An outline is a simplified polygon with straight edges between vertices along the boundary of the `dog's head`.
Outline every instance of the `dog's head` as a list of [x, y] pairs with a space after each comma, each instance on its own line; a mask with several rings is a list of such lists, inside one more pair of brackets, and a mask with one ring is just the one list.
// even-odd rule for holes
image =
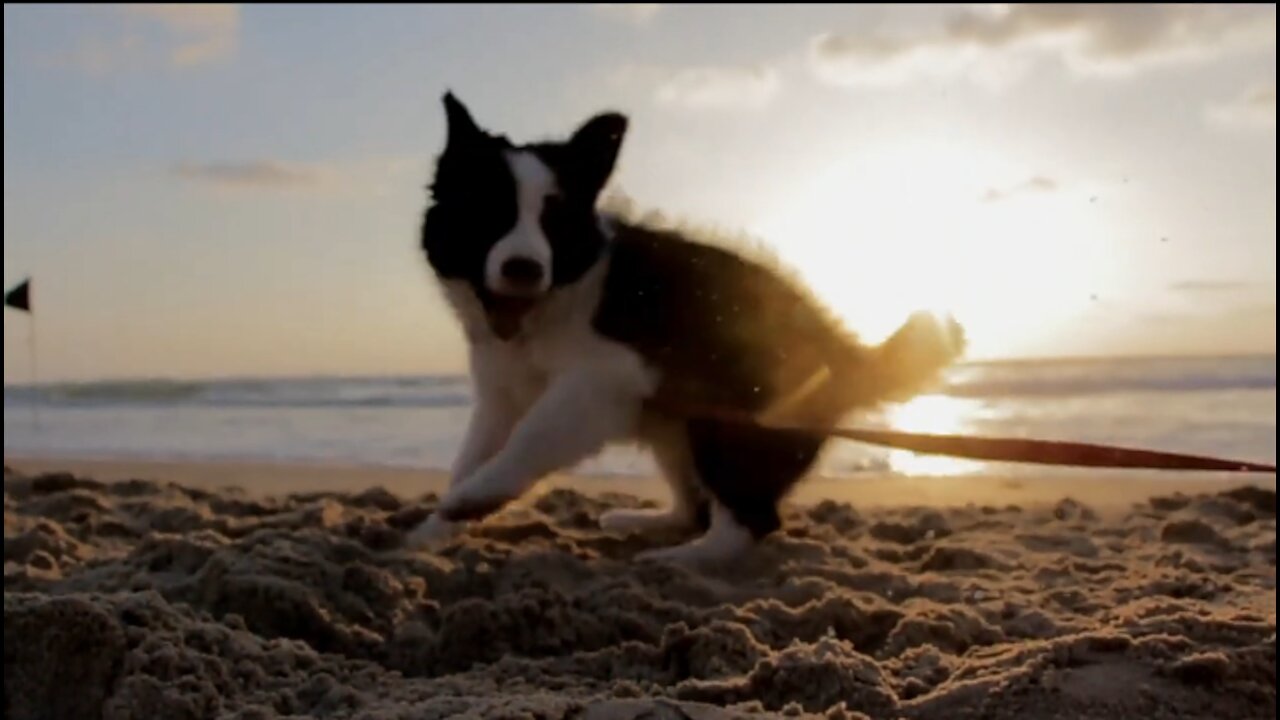
[[590, 118], [565, 140], [514, 146], [507, 138], [480, 129], [465, 106], [450, 92], [443, 99], [448, 129], [446, 146], [437, 161], [434, 179], [430, 186], [432, 201], [422, 225], [422, 244], [433, 270], [444, 280], [465, 281], [475, 293], [496, 336], [506, 339], [515, 334], [522, 316], [554, 288], [576, 282], [598, 259], [606, 242], [595, 211], [598, 198], [613, 170], [628, 122], [618, 113], [603, 113]]

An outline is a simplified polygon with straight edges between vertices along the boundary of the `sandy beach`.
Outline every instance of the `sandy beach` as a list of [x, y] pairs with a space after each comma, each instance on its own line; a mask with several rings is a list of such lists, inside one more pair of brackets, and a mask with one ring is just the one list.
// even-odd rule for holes
[[598, 531], [595, 520], [606, 507], [652, 503], [663, 496], [657, 482], [563, 477], [434, 554], [404, 551], [402, 534], [430, 511], [444, 478], [435, 473], [365, 468], [8, 459], [5, 472], [5, 716], [9, 718], [705, 718], [765, 716], [852, 718], [1258, 718], [1275, 716], [1275, 481], [1247, 484], [1240, 478], [1127, 475], [1123, 482], [1096, 476], [999, 478], [822, 480], [808, 482], [787, 509], [785, 530], [732, 567], [703, 571], [630, 561], [635, 552], [679, 537], [623, 537]]

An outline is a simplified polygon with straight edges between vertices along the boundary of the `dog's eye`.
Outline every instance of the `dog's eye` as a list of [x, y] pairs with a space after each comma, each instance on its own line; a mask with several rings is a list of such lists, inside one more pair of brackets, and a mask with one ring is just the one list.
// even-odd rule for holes
[[515, 225], [517, 210], [515, 202], [495, 201], [488, 197], [470, 194], [451, 193], [434, 201], [432, 212], [438, 219], [438, 224], [444, 233], [457, 242], [473, 242], [483, 240], [495, 240], [508, 232]]
[[544, 200], [541, 218], [541, 222], [544, 232], [549, 236], [557, 235], [565, 230], [569, 222], [569, 212], [563, 196], [557, 195], [547, 195]]

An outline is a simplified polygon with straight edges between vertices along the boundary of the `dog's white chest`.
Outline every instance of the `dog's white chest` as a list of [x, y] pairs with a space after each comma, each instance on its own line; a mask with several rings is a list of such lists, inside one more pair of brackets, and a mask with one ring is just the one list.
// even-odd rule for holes
[[485, 386], [479, 390], [499, 394], [518, 407], [528, 407], [544, 392], [552, 373], [541, 363], [534, 363], [528, 350], [511, 343], [490, 342], [477, 345], [472, 348], [473, 381]]
[[621, 397], [644, 398], [656, 387], [656, 375], [633, 350], [596, 333], [591, 325], [598, 299], [606, 263], [601, 263], [580, 281], [551, 295], [522, 321], [520, 333], [508, 341], [500, 341], [489, 331], [480, 305], [473, 292], [462, 283], [446, 283], [446, 295], [457, 312], [470, 340], [473, 378], [483, 392], [494, 391], [523, 409], [529, 407], [556, 378], [571, 374], [588, 374]]
[[535, 332], [520, 336], [508, 342], [487, 342], [472, 346], [473, 362], [478, 381], [487, 382], [518, 405], [526, 407], [542, 394], [553, 379], [566, 373], [587, 371], [605, 374], [625, 383], [628, 376], [632, 376], [637, 386], [649, 385], [649, 373], [642, 368], [642, 363], [628, 350], [594, 334], [584, 326], [558, 323], [536, 327]]

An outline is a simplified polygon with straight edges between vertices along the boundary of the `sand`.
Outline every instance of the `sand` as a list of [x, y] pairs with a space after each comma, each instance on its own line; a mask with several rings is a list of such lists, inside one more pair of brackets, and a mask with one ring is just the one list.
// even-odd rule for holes
[[767, 716], [849, 718], [1268, 718], [1276, 716], [1275, 485], [1205, 475], [1178, 482], [1156, 475], [1047, 477], [813, 481], [786, 510], [786, 529], [736, 564], [704, 571], [630, 561], [635, 552], [682, 538], [612, 535], [595, 527], [604, 508], [649, 504], [662, 494], [656, 483], [559, 478], [540, 495], [491, 519], [436, 553], [403, 550], [402, 535], [431, 510], [442, 478], [412, 471], [234, 465], [41, 462], [7, 459], [5, 473], [5, 718], [27, 718], [714, 718]]

